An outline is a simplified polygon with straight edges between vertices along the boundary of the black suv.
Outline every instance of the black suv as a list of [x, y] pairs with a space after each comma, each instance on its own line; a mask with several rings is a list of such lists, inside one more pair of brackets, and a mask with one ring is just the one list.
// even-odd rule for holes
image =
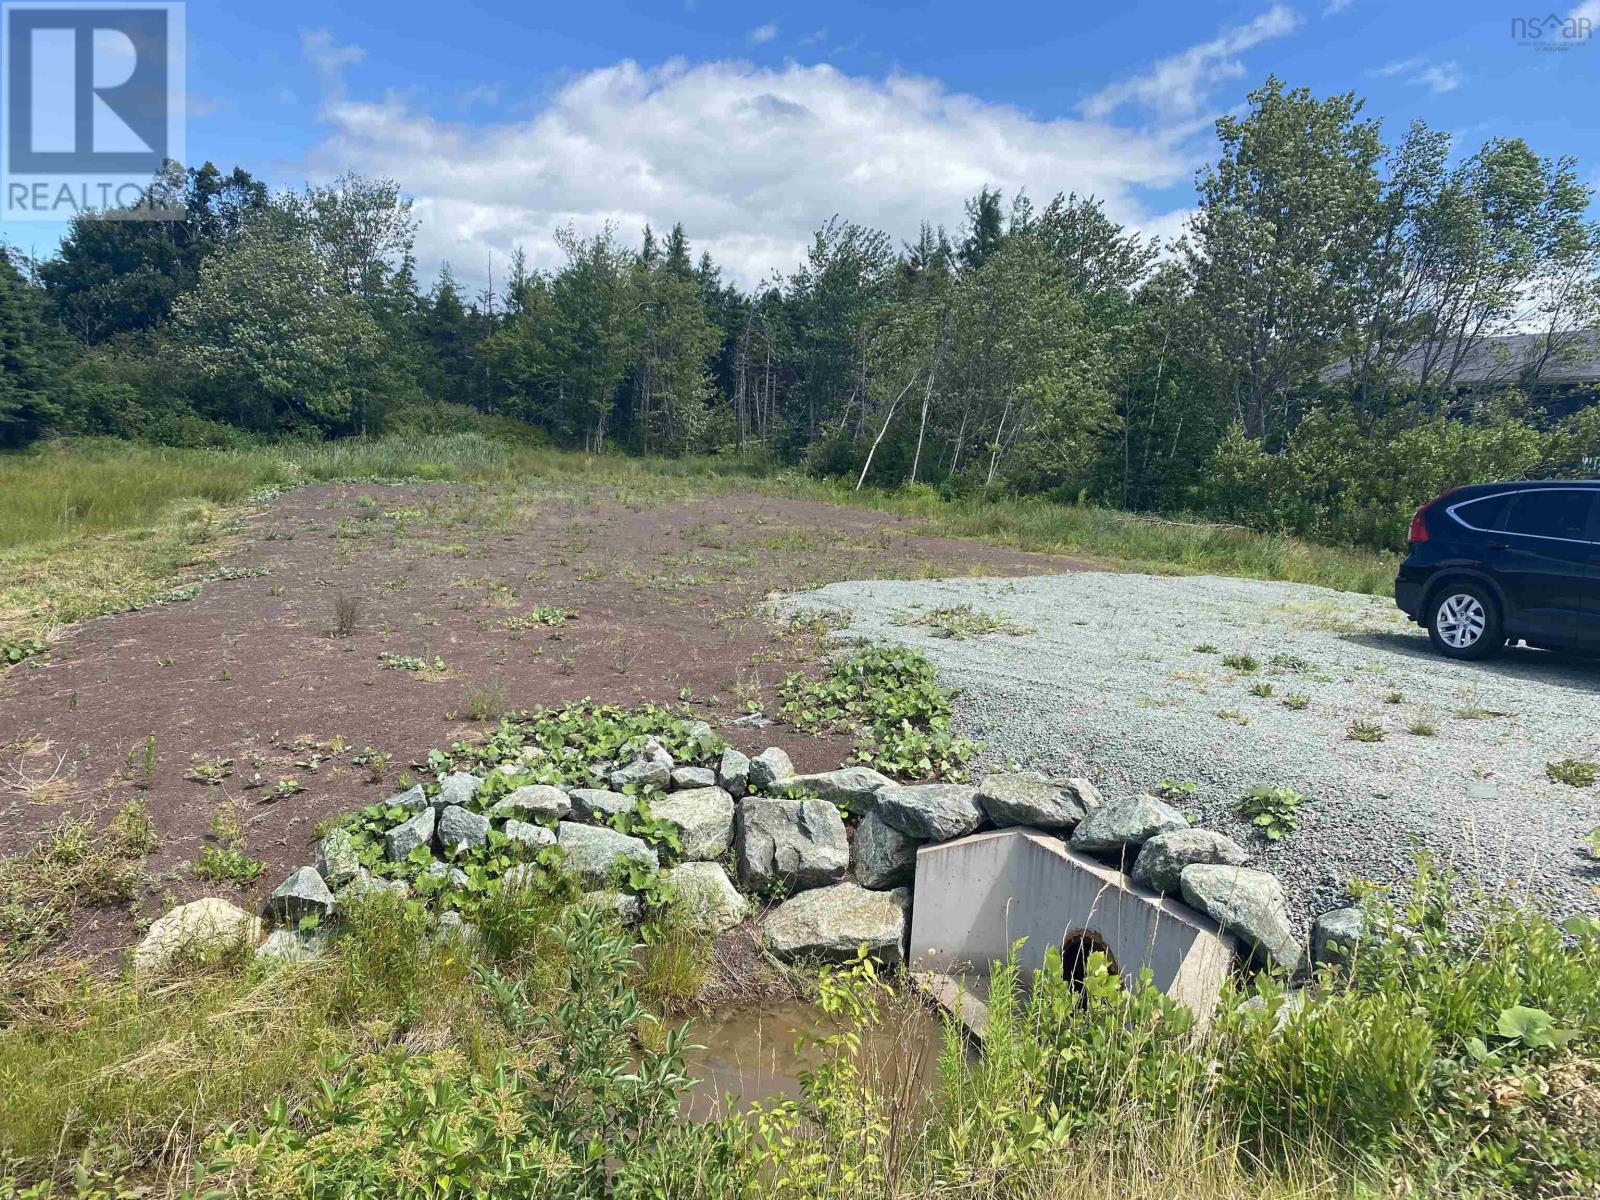
[[1409, 531], [1410, 552], [1400, 567], [1395, 584], [1396, 603], [1410, 618], [1427, 629], [1434, 648], [1451, 658], [1482, 659], [1498, 653], [1507, 643], [1520, 640], [1531, 646], [1552, 649], [1600, 649], [1600, 481], [1526, 481], [1460, 487], [1435, 499], [1417, 511]]

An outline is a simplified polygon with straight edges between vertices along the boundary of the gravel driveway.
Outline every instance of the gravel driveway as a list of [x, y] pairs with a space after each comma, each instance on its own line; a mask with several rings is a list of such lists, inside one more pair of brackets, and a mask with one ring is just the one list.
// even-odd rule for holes
[[[1546, 763], [1569, 758], [1600, 762], [1600, 662], [1518, 649], [1489, 664], [1458, 663], [1438, 657], [1388, 600], [1306, 586], [1212, 577], [1162, 577], [1090, 572], [1020, 579], [843, 582], [777, 601], [781, 613], [832, 611], [849, 621], [838, 637], [902, 643], [925, 650], [960, 694], [956, 715], [962, 731], [987, 743], [986, 762], [1092, 775], [1109, 795], [1149, 789], [1166, 779], [1194, 782], [1195, 794], [1179, 805], [1199, 821], [1255, 845], [1259, 864], [1280, 874], [1301, 920], [1344, 902], [1349, 878], [1391, 882], [1408, 877], [1416, 848], [1430, 848], [1491, 888], [1513, 879], [1556, 913], [1600, 912], [1600, 874], [1580, 844], [1600, 822], [1600, 793], [1547, 779]], [[1298, 831], [1269, 846], [1232, 813], [1239, 796], [1260, 784], [1289, 786], [1308, 796]], [[965, 605], [1033, 631], [949, 638], [916, 621], [930, 612]], [[1349, 730], [1357, 720], [1381, 727], [1381, 741], [1354, 741]], [[1224, 663], [1248, 654], [1258, 665]]]

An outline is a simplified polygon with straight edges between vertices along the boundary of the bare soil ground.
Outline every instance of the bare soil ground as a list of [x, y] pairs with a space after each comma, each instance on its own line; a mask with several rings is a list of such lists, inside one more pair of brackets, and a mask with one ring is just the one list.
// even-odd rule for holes
[[[433, 748], [481, 734], [499, 709], [557, 705], [585, 697], [628, 705], [687, 701], [736, 746], [784, 745], [802, 770], [835, 767], [849, 751], [840, 740], [732, 725], [752, 701], [770, 706], [785, 673], [819, 663], [826, 651], [814, 631], [776, 627], [757, 610], [768, 594], [847, 579], [1039, 574], [1082, 568], [1077, 561], [913, 534], [900, 518], [814, 503], [736, 494], [716, 497], [619, 493], [600, 480], [575, 479], [567, 487], [544, 482], [513, 493], [453, 485], [328, 485], [286, 494], [251, 517], [222, 558], [238, 577], [210, 583], [192, 600], [91, 622], [64, 633], [47, 656], [0, 676], [0, 854], [19, 853], [68, 814], [105, 820], [134, 799], [149, 804], [161, 845], [148, 862], [152, 883], [133, 908], [84, 909], [67, 950], [79, 955], [120, 948], [171, 903], [210, 893], [255, 903], [293, 867], [308, 860], [316, 822], [390, 794], [401, 774]], [[259, 881], [240, 892], [195, 880], [192, 870], [220, 805], [241, 814], [248, 853], [268, 863]], [[570, 609], [576, 617], [552, 627], [525, 620], [534, 609]], [[351, 761], [368, 747], [391, 758], [380, 775]], [[348, 636], [333, 636], [341, 600], [354, 621]], [[385, 654], [424, 661], [421, 671], [390, 665]], [[304, 789], [278, 797], [287, 778]]]

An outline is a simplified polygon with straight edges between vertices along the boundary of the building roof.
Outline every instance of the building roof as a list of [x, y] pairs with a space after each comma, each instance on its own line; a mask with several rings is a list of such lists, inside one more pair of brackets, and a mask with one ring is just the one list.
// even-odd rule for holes
[[[1455, 373], [1454, 382], [1459, 386], [1513, 383], [1544, 348], [1544, 336], [1537, 334], [1513, 334], [1482, 339], [1471, 348]], [[1561, 350], [1547, 361], [1539, 376], [1540, 384], [1579, 384], [1600, 382], [1600, 328], [1579, 332], [1564, 340]], [[1403, 377], [1417, 378], [1424, 358], [1423, 350], [1417, 348], [1398, 362], [1398, 371]], [[1350, 361], [1344, 360], [1330, 366], [1324, 373], [1324, 379], [1334, 380], [1346, 377], [1351, 373]]]

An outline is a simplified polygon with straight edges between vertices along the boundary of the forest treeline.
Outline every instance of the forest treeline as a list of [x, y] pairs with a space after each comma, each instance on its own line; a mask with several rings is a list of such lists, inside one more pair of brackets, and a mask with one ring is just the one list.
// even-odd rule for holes
[[[1114, 222], [1097, 199], [1064, 194], [1045, 201], [983, 189], [956, 231], [926, 225], [910, 244], [836, 217], [819, 228], [802, 263], [748, 291], [727, 283], [709, 254], [694, 254], [686, 230], [559, 234], [563, 266], [533, 271], [519, 250], [494, 289], [468, 296], [447, 268], [425, 287], [412, 257], [417, 222], [400, 182], [356, 177], [276, 194], [243, 169], [169, 167], [157, 184], [188, 216], [168, 223], [79, 216], [55, 256], [34, 263], [12, 251], [0, 265], [0, 444], [20, 447], [53, 434], [101, 434], [189, 446], [288, 436], [333, 437], [445, 424], [459, 404], [534, 428], [556, 445], [670, 454], [756, 448], [806, 469], [878, 486], [923, 485], [956, 494], [992, 488], [1145, 511], [1186, 512], [1353, 545], [1395, 546], [1413, 506], [1449, 485], [1486, 477], [1596, 473], [1600, 417], [1594, 385], [1550, 382], [1576, 359], [1600, 363], [1600, 237], [1576, 163], [1499, 137], [1462, 156], [1445, 134], [1418, 124], [1390, 143], [1353, 94], [1321, 98], [1269, 78], [1241, 116], [1219, 120], [1220, 157], [1197, 175], [1196, 207], [1182, 237], [1165, 247]], [[1516, 354], [1495, 357], [1517, 331]]]

